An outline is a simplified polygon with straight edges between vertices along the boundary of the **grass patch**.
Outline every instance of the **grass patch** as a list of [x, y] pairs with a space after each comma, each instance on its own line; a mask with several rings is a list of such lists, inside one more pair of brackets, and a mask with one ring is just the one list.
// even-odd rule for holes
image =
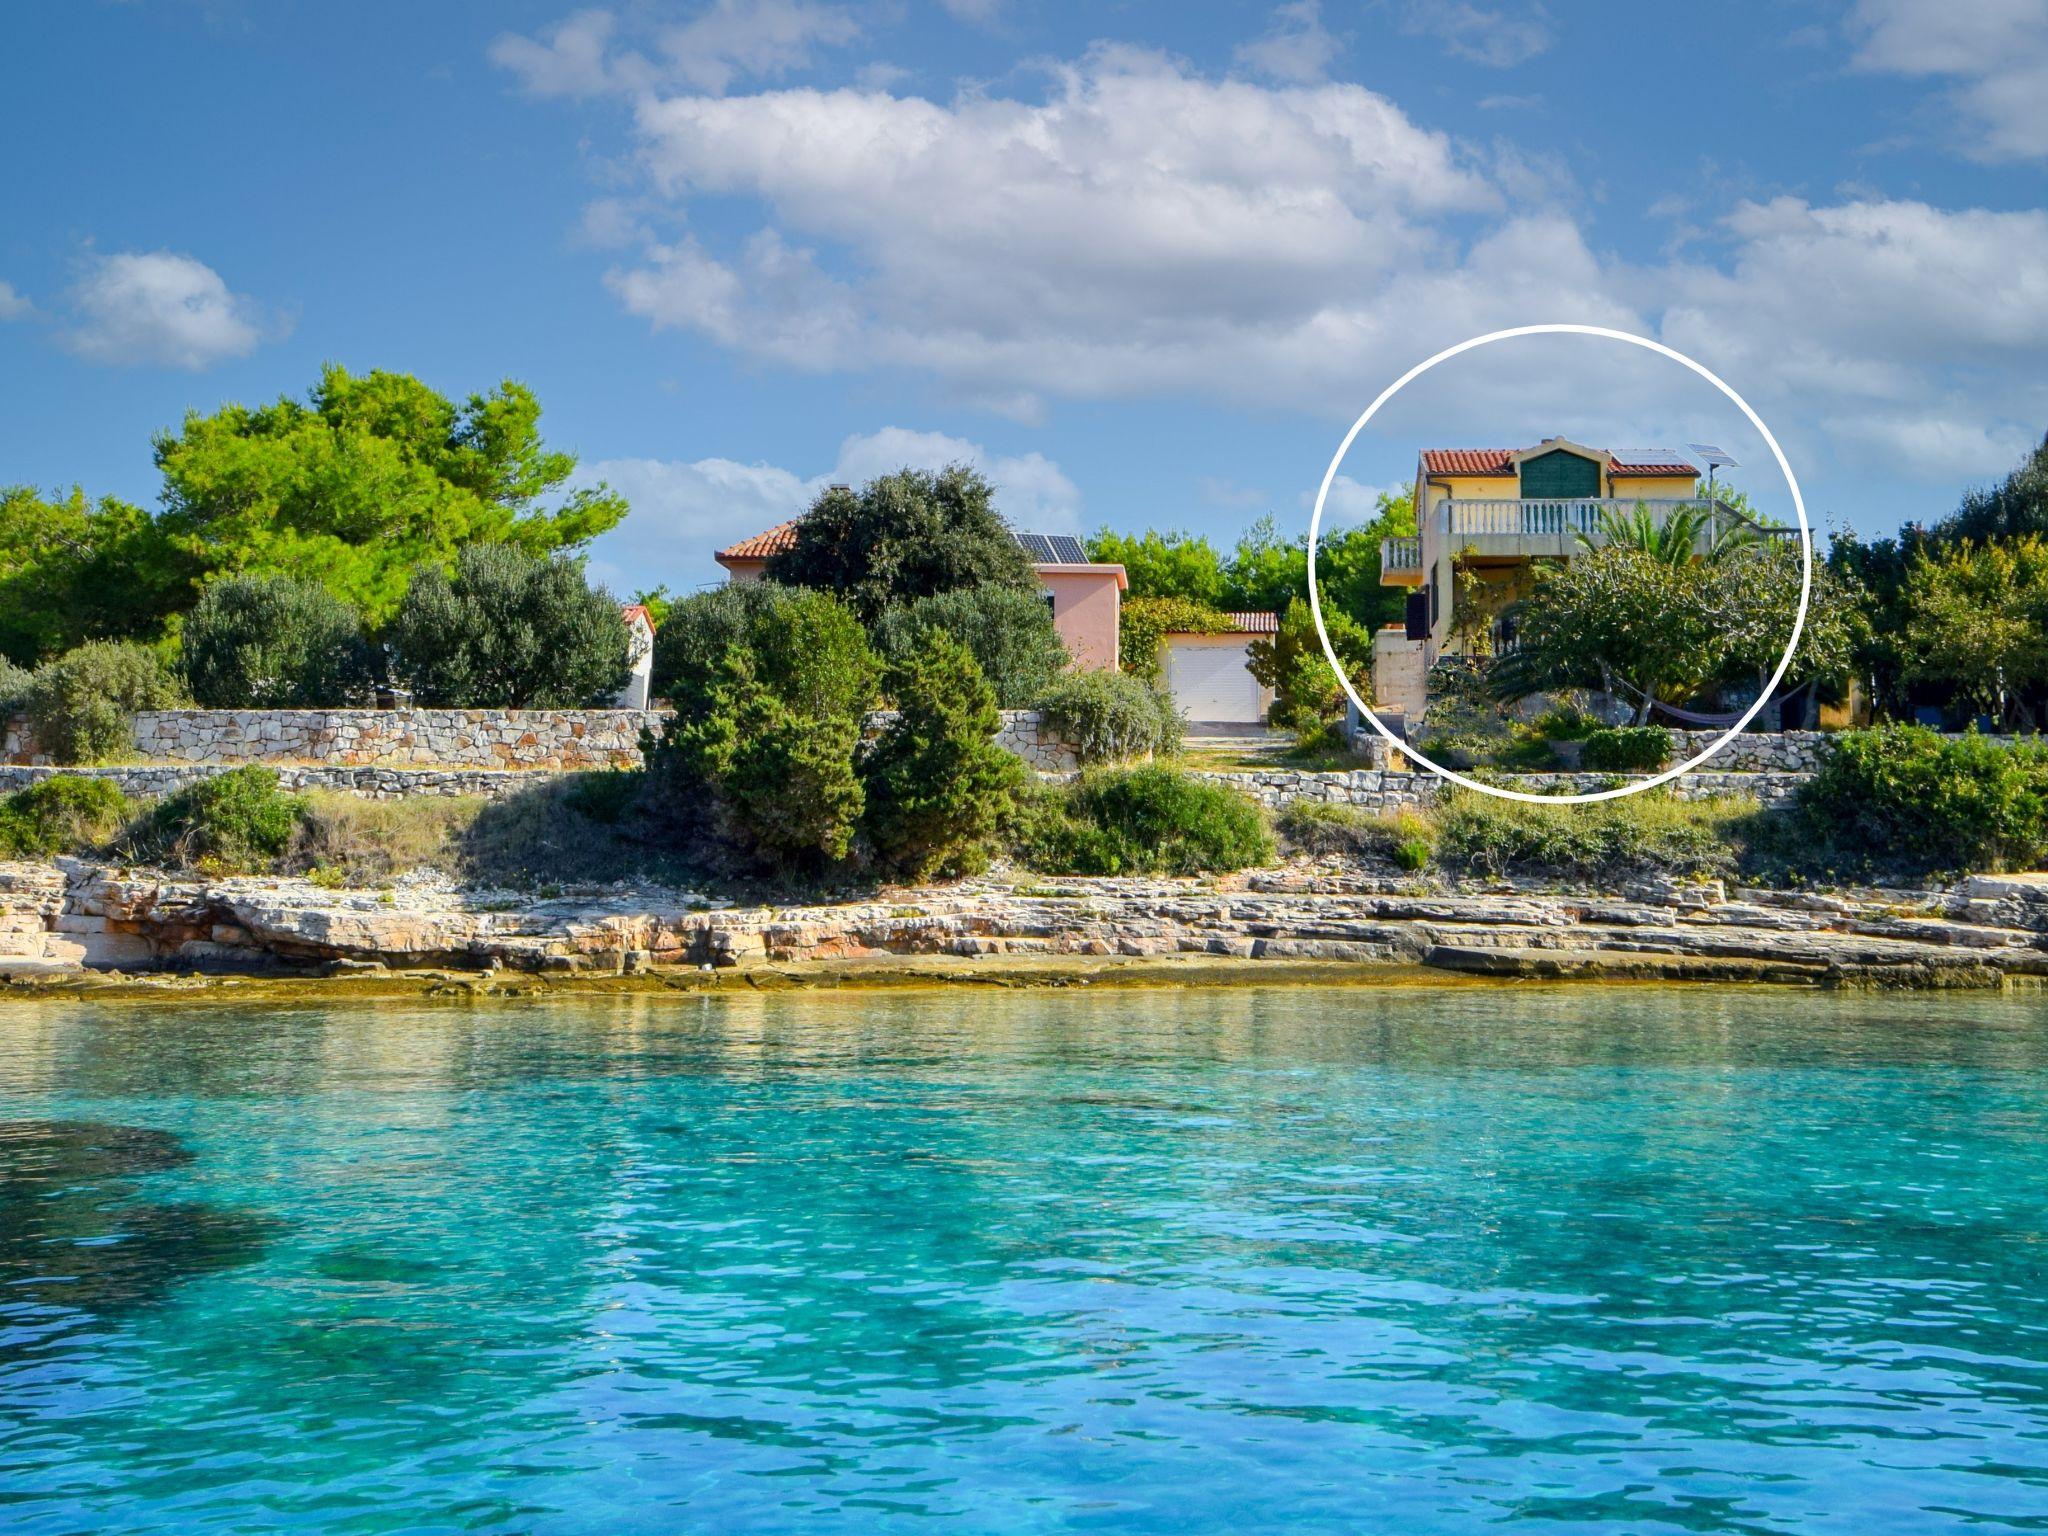
[[1654, 791], [1617, 801], [1555, 807], [1508, 801], [1471, 793], [1453, 794], [1435, 809], [1436, 860], [1444, 869], [1488, 875], [1539, 874], [1599, 882], [1652, 872], [1693, 877], [1735, 873], [1766, 812], [1746, 796], [1684, 802]]

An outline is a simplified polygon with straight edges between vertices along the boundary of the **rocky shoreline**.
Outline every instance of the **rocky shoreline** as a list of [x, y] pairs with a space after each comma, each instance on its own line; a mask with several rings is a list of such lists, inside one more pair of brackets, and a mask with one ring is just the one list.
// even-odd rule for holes
[[0, 865], [0, 975], [17, 991], [112, 977], [163, 983], [191, 976], [417, 978], [429, 983], [620, 983], [687, 986], [964, 980], [1067, 985], [1076, 980], [1332, 981], [1416, 978], [1711, 980], [1826, 986], [1991, 987], [2048, 976], [2048, 875], [1976, 877], [1953, 889], [1784, 892], [1649, 879], [1609, 893], [1510, 887], [1439, 889], [1409, 878], [1303, 865], [1211, 880], [1116, 879], [986, 880], [885, 892], [867, 900], [785, 907], [727, 905], [685, 892], [620, 887], [550, 896], [468, 891], [423, 878], [372, 891], [336, 890], [299, 878], [196, 878], [62, 860]]

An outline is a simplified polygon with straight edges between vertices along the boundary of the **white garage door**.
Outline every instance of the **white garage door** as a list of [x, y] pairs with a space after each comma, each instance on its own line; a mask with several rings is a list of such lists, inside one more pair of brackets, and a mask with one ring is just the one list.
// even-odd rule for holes
[[1167, 640], [1167, 681], [1175, 704], [1190, 721], [1256, 723], [1261, 719], [1259, 686], [1247, 669], [1245, 644], [1194, 644]]

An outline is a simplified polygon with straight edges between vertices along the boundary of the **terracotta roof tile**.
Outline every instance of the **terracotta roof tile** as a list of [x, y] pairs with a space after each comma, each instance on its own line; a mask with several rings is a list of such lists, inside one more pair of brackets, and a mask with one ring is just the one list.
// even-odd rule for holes
[[[1515, 472], [1512, 456], [1520, 450], [1487, 448], [1483, 449], [1426, 449], [1422, 454], [1425, 473], [1431, 475], [1509, 476]], [[1639, 463], [1613, 460], [1609, 472], [1624, 475], [1692, 475], [1697, 473], [1690, 464], [1652, 461]]]
[[791, 519], [717, 552], [714, 558], [721, 560], [732, 559], [765, 559], [793, 548], [795, 543], [795, 532], [799, 519]]

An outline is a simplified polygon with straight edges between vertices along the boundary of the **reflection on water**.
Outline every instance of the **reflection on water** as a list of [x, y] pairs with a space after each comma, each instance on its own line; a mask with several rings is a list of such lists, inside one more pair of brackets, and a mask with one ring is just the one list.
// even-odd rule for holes
[[1929, 1531], [2048, 1525], [2048, 1009], [2030, 998], [1861, 998], [1766, 992], [1424, 988], [1408, 990], [611, 999], [455, 1009], [15, 1009], [0, 1019], [0, 1492], [8, 1531], [320, 1530], [1122, 1530]]
[[244, 1214], [184, 1201], [158, 1202], [138, 1193], [135, 1178], [189, 1164], [191, 1155], [174, 1134], [142, 1127], [75, 1120], [24, 1120], [0, 1123], [0, 1294], [8, 1311], [29, 1304], [108, 1312], [157, 1301], [184, 1277], [247, 1262], [260, 1251], [270, 1224]]

